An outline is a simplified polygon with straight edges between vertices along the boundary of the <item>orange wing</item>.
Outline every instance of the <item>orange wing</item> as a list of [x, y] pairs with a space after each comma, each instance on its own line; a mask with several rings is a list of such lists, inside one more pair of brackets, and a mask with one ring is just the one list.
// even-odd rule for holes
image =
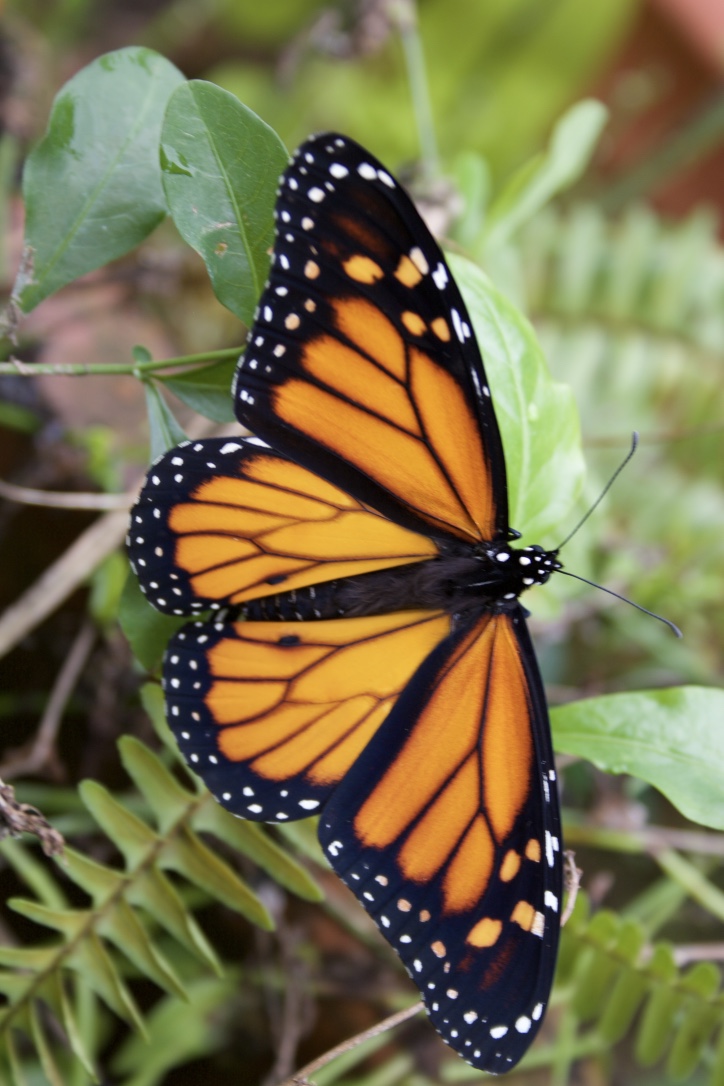
[[400, 956], [423, 994], [428, 1012], [445, 1040], [476, 1066], [501, 1073], [519, 1059], [537, 1030], [547, 1001], [557, 949], [561, 884], [558, 806], [545, 700], [520, 607], [508, 613], [484, 614], [473, 627], [451, 634], [421, 667], [382, 726], [341, 783], [322, 813], [318, 836], [334, 868], [355, 893]]
[[185, 758], [224, 806], [248, 819], [275, 821], [303, 818], [319, 808], [379, 728], [403, 688], [435, 645], [450, 632], [450, 618], [442, 613], [415, 611], [368, 617], [301, 622], [190, 623], [170, 641], [163, 670], [169, 721]]
[[417, 531], [468, 540], [491, 540], [508, 535], [504, 458], [484, 369], [465, 306], [439, 249], [407, 195], [370, 155], [351, 140], [324, 135], [305, 144], [282, 177], [277, 206], [277, 231], [271, 276], [258, 310], [255, 325], [236, 375], [235, 408], [238, 419], [274, 447], [392, 519]]
[[156, 608], [167, 613], [182, 615], [226, 605], [235, 606], [251, 599], [437, 556], [434, 542], [395, 524], [369, 510], [341, 490], [251, 439], [212, 439], [181, 445], [167, 453], [152, 467], [132, 515], [128, 544], [130, 560], [145, 594]]

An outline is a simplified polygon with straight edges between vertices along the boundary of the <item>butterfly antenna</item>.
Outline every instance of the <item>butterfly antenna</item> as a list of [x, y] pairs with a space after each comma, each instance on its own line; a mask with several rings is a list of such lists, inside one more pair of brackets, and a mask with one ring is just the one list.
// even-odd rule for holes
[[[557, 551], [566, 545], [588, 519], [601, 502], [619, 475], [635, 454], [639, 440], [638, 432], [634, 431], [632, 435], [631, 447], [625, 457], [616, 469], [595, 501], [573, 529], [558, 546]], [[626, 597], [610, 589], [564, 569], [557, 570], [557, 572], [578, 580], [602, 591], [632, 606], [643, 613], [660, 621], [670, 628], [677, 638], [683, 638], [682, 632], [673, 622]]]
[[616, 469], [606, 484], [598, 497], [579, 521], [555, 550], [560, 551], [580, 529], [599, 505], [610, 489], [617, 478], [632, 458], [637, 448], [639, 441], [639, 434], [635, 430], [632, 435], [632, 440], [630, 449], [623, 460]]
[[578, 580], [602, 591], [614, 597], [619, 600], [628, 604], [647, 615], [656, 619], [662, 622], [672, 630], [676, 637], [681, 638], [683, 637], [681, 630], [671, 621], [660, 615], [649, 610], [625, 596], [597, 583], [564, 569], [560, 569], [556, 571], [556, 575], [562, 574]]

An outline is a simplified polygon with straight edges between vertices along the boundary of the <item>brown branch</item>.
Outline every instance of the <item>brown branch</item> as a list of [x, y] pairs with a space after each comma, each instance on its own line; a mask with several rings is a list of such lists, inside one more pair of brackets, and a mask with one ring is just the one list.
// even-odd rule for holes
[[10, 779], [43, 771], [54, 756], [57, 735], [66, 705], [87, 660], [95, 640], [96, 632], [92, 622], [87, 620], [81, 627], [57, 676], [39, 726], [31, 746], [12, 751], [0, 767], [0, 778]]
[[17, 837], [24, 833], [28, 833], [38, 837], [44, 852], [47, 856], [62, 855], [64, 847], [64, 840], [62, 836], [35, 807], [17, 801], [13, 787], [0, 781], [0, 839], [9, 836]]
[[0, 497], [13, 502], [37, 506], [78, 510], [105, 510], [128, 509], [135, 499], [135, 491], [124, 494], [115, 494], [47, 491], [19, 486], [0, 479]]
[[394, 1028], [413, 1017], [422, 1010], [424, 1006], [422, 1002], [418, 1002], [386, 1018], [372, 1027], [346, 1040], [307, 1065], [282, 1082], [278, 1086], [312, 1086], [309, 1076], [320, 1070], [340, 1055], [352, 1050], [368, 1040]]

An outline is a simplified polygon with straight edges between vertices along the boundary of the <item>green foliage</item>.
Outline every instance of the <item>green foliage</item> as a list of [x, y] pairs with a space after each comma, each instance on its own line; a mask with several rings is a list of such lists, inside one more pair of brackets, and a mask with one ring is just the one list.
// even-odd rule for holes
[[602, 770], [613, 773], [628, 773], [654, 785], [688, 818], [703, 825], [724, 830], [724, 798], [721, 785], [724, 775], [724, 738], [712, 725], [712, 721], [724, 719], [724, 691], [712, 688], [680, 687], [660, 690], [613, 694], [560, 706], [550, 713], [556, 749], [564, 753], [585, 757]]
[[152, 231], [166, 214], [158, 157], [159, 134], [165, 106], [172, 89], [182, 81], [181, 73], [164, 58], [147, 49], [128, 48], [101, 57], [79, 72], [56, 96], [46, 135], [27, 160], [23, 178], [23, 195], [26, 212], [24, 261], [12, 292], [20, 309], [26, 313], [58, 288], [128, 252]]
[[203, 81], [192, 81], [178, 87], [169, 100], [161, 135], [161, 161], [168, 208], [182, 237], [203, 257], [218, 300], [249, 326], [270, 263], [268, 251], [273, 241], [272, 217], [277, 181], [289, 157], [280, 139], [273, 130], [231, 94]]
[[[651, 621], [616, 609], [599, 625], [591, 683], [632, 687], [682, 680], [703, 685], [613, 694], [569, 702], [552, 713], [557, 748], [610, 772], [633, 774], [640, 805], [661, 811], [657, 789], [688, 818], [722, 830], [721, 691], [704, 688], [717, 673], [722, 627], [720, 595], [724, 526], [719, 424], [724, 406], [720, 365], [724, 347], [724, 255], [710, 217], [701, 213], [672, 228], [643, 206], [630, 207], [614, 222], [595, 204], [572, 201], [564, 211], [549, 206], [587, 167], [605, 117], [599, 104], [585, 101], [562, 115], [547, 148], [526, 159], [585, 76], [587, 80], [636, 7], [627, 0], [598, 0], [590, 6], [502, 0], [476, 6], [457, 1], [422, 6], [422, 32], [438, 61], [430, 84], [466, 207], [450, 233], [496, 282], [463, 257], [450, 258], [486, 358], [509, 466], [511, 523], [536, 542], [559, 541], [583, 483], [578, 411], [586, 432], [623, 449], [630, 428], [643, 430], [643, 450], [615, 491], [617, 519], [574, 539], [564, 552], [567, 567], [628, 591], [686, 626], [683, 649]], [[110, 1068], [125, 1086], [161, 1084], [170, 1069], [228, 1045], [230, 1004], [253, 981], [222, 965], [194, 915], [204, 904], [221, 903], [262, 932], [272, 925], [266, 906], [228, 859], [238, 854], [285, 890], [312, 902], [321, 895], [306, 871], [260, 827], [231, 817], [197, 784], [181, 783], [159, 686], [148, 683], [141, 696], [160, 742], [161, 754], [127, 735], [118, 750], [134, 787], [120, 796], [96, 781], [43, 793], [66, 835], [93, 839], [99, 850], [68, 848], [55, 873], [15, 841], [2, 844], [3, 858], [30, 894], [9, 903], [15, 914], [41, 933], [23, 946], [0, 946], [0, 1082], [82, 1086], [94, 1080], [111, 1023], [121, 1019], [130, 1026]], [[101, 57], [75, 76], [57, 97], [47, 133], [25, 168], [26, 259], [13, 293], [25, 313], [63, 285], [135, 248], [168, 214], [185, 241], [203, 257], [217, 300], [247, 325], [268, 265], [275, 183], [287, 155], [276, 132], [226, 91], [202, 80], [189, 81], [153, 50], [134, 47]], [[724, 896], [707, 864], [667, 848], [654, 854], [662, 877], [619, 913], [602, 909], [589, 918], [582, 898], [564, 933], [548, 1043], [534, 1047], [522, 1069], [546, 1068], [558, 1083], [568, 1082], [575, 1059], [607, 1060], [613, 1045], [625, 1044], [633, 1062], [673, 1081], [724, 1082], [724, 1006], [718, 969], [705, 962], [681, 969], [671, 944], [654, 938], [665, 923], [675, 929], [687, 901], [719, 920], [724, 916]], [[226, 74], [227, 85], [242, 82], [292, 140], [317, 127], [341, 126], [395, 163], [414, 150], [405, 108], [389, 110], [391, 91], [405, 85], [390, 44], [373, 59], [339, 63], [316, 57], [300, 73], [299, 94], [311, 103], [300, 117], [265, 73], [252, 64]], [[165, 373], [141, 347], [127, 366], [146, 382], [153, 457], [183, 438], [162, 389], [215, 421], [230, 422], [232, 358]], [[154, 612], [130, 577], [119, 604], [122, 626], [141, 665], [154, 672], [170, 634], [183, 622]], [[581, 684], [580, 655], [591, 625], [575, 619], [579, 589], [559, 578], [540, 607], [572, 609], [573, 634], [542, 645], [547, 672], [565, 693]], [[354, 1072], [357, 1085], [430, 1083], [406, 1055], [386, 1057], [366, 1076], [360, 1063], [385, 1042], [377, 1037], [314, 1077], [322, 1086]], [[244, 3], [219, 4], [232, 28], [273, 43], [303, 6]], [[312, 860], [321, 858], [310, 826], [288, 825], [281, 838]], [[95, 610], [107, 621], [118, 583], [118, 566], [96, 584]], [[594, 453], [582, 504], [595, 497], [610, 468], [604, 451]], [[443, 1064], [444, 1082], [471, 1080], [470, 1070], [458, 1060]], [[158, 993], [151, 1011], [140, 1009], [137, 981]], [[630, 833], [626, 849], [642, 860], [644, 840]], [[540, 58], [560, 53], [566, 64], [543, 66]], [[546, 72], [530, 94], [531, 70]], [[599, 848], [618, 847], [601, 835]]]
[[[0, 990], [8, 1001], [0, 1013], [0, 1061], [4, 1060], [6, 1081], [19, 1086], [25, 1082], [16, 1037], [32, 1039], [49, 1083], [64, 1083], [69, 1054], [57, 1031], [93, 1081], [95, 1056], [79, 1018], [78, 1003], [82, 987], [93, 992], [94, 1000], [134, 1027], [146, 1043], [168, 1026], [168, 1018], [218, 1006], [229, 989], [229, 980], [187, 986], [171, 959], [181, 950], [214, 973], [222, 972], [216, 954], [195, 919], [183, 885], [196, 887], [198, 904], [218, 900], [264, 930], [274, 926], [265, 906], [222, 856], [199, 835], [212, 835], [263, 868], [278, 884], [307, 899], [316, 901], [320, 895], [309, 875], [256, 825], [241, 822], [223, 810], [202, 787], [190, 788], [178, 781], [156, 754], [130, 735], [119, 741], [120, 757], [145, 807], [142, 815], [93, 780], [80, 784], [82, 803], [122, 858], [123, 867], [100, 863], [68, 847], [58, 864], [64, 880], [34, 880], [38, 899], [16, 898], [7, 903], [13, 911], [55, 935], [37, 946], [0, 946]], [[128, 973], [154, 983], [171, 1001], [157, 1006], [148, 1029], [127, 980]], [[216, 1033], [207, 1017], [187, 1036], [181, 1050], [187, 1056], [208, 1046]], [[21, 846], [7, 841], [2, 847], [6, 859], [23, 869]], [[69, 883], [89, 899], [87, 907], [71, 906], [63, 883]], [[129, 1047], [118, 1058], [120, 1069], [136, 1067]], [[173, 1065], [168, 1055], [157, 1054], [153, 1067]], [[149, 692], [147, 704], [158, 709], [161, 701]], [[158, 1081], [140, 1077], [129, 1082]], [[189, 1000], [190, 1011], [179, 1010]]]

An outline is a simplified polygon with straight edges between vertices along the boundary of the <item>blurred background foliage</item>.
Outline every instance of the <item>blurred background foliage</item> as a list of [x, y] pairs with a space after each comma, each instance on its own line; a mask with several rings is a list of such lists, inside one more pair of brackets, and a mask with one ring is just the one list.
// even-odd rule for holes
[[[409, 183], [442, 235], [476, 261], [533, 321], [555, 377], [572, 385], [581, 415], [588, 474], [582, 508], [596, 496], [638, 429], [642, 446], [602, 508], [565, 550], [566, 566], [678, 622], [684, 641], [634, 610], [562, 578], [531, 599], [534, 633], [552, 704], [594, 694], [686, 683], [719, 685], [724, 637], [724, 253], [721, 248], [724, 12], [722, 4], [679, 0], [420, 0], [417, 10], [401, 0], [56, 0], [6, 0], [0, 24], [0, 212], [3, 224], [0, 266], [8, 295], [17, 269], [22, 231], [19, 179], [23, 159], [43, 133], [54, 94], [80, 67], [107, 51], [135, 43], [157, 49], [185, 74], [228, 88], [273, 127], [290, 149], [313, 130], [336, 127], [363, 142]], [[188, 796], [180, 800], [191, 850], [162, 893], [180, 896], [188, 913], [186, 929], [156, 931], [146, 880], [166, 879], [164, 864], [148, 870], [127, 852], [130, 827], [172, 854], [168, 828], [156, 824], [152, 798], [173, 763], [153, 693], [139, 701], [140, 673], [114, 623], [125, 564], [116, 554], [87, 575], [106, 553], [101, 545], [72, 576], [55, 565], [98, 515], [7, 501], [0, 504], [0, 603], [12, 620], [16, 601], [27, 618], [5, 640], [0, 685], [4, 746], [0, 774], [100, 867], [53, 871], [26, 839], [2, 846], [1, 892], [30, 896], [48, 912], [24, 906], [0, 915], [0, 961], [8, 968], [18, 947], [46, 948], [41, 926], [58, 928], [64, 910], [118, 891], [119, 855], [159, 960], [126, 959], [100, 1001], [77, 978], [86, 966], [70, 957], [61, 987], [46, 993], [0, 1052], [1, 1079], [83, 1086], [99, 1067], [104, 1080], [129, 1086], [227, 1081], [272, 1086], [300, 1064], [410, 999], [405, 980], [347, 895], [320, 865], [312, 830], [302, 825], [243, 844]], [[578, 761], [565, 769], [566, 841], [576, 849], [594, 919], [580, 906], [565, 937], [558, 992], [542, 1044], [515, 1080], [548, 1083], [723, 1082], [724, 1048], [711, 1031], [724, 1020], [714, 960], [721, 959], [724, 839], [690, 826], [655, 790], [630, 777], [607, 777]], [[114, 492], [131, 486], [148, 459], [142, 387], [130, 376], [132, 351], [139, 342], [159, 359], [241, 345], [246, 330], [213, 296], [202, 264], [166, 222], [138, 250], [51, 297], [24, 319], [4, 352], [28, 363], [115, 365], [128, 372], [83, 378], [0, 375], [0, 479], [27, 489]], [[507, 234], [494, 229], [501, 194], [530, 186], [560, 114], [585, 95], [605, 101], [610, 117], [585, 176], [557, 192], [533, 188], [528, 212]], [[376, 1041], [315, 1077], [315, 1082], [415, 1086], [470, 1077], [420, 1022], [401, 1035]], [[46, 570], [69, 586], [49, 613], [28, 619], [31, 596]], [[654, 976], [669, 979], [644, 1012], [634, 999], [616, 1022], [614, 1010]], [[112, 961], [131, 930], [120, 911], [119, 927], [99, 931]], [[326, 892], [325, 906], [305, 904], [317, 894], [290, 856], [302, 856]], [[141, 777], [139, 750], [114, 745], [129, 732], [156, 750]], [[144, 1016], [150, 1044], [117, 1024]], [[62, 1024], [76, 1057], [66, 1057], [48, 1008]], [[53, 1062], [40, 1040], [48, 1032], [61, 1053]], [[76, 789], [83, 777], [101, 782], [104, 792]], [[208, 968], [219, 956], [227, 968], [222, 980]], [[190, 415], [176, 399], [172, 408], [186, 424]]]

